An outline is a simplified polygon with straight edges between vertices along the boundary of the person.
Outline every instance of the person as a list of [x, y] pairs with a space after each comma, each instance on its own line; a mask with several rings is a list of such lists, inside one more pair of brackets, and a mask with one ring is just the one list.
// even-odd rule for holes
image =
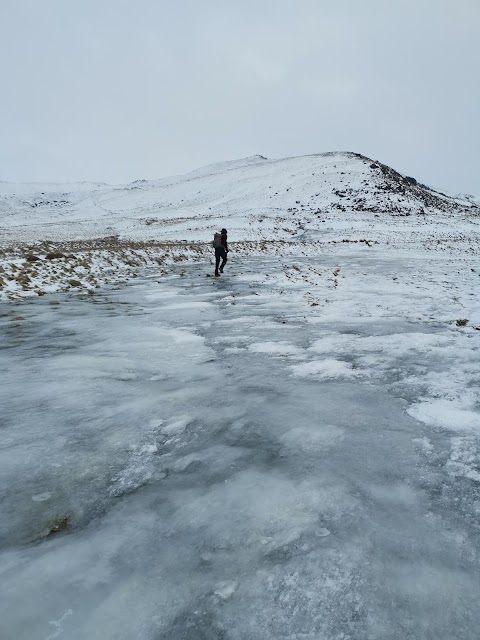
[[[229, 250], [227, 240], [227, 230], [223, 228], [221, 231], [220, 246], [215, 246], [215, 276], [219, 277], [221, 273], [223, 273], [224, 268], [227, 261], [227, 255]], [[222, 260], [221, 265], [220, 260]]]

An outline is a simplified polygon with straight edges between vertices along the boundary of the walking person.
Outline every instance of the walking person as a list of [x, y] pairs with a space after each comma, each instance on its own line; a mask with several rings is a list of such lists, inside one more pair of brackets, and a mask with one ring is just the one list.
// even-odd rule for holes
[[[213, 246], [215, 250], [215, 276], [219, 277], [221, 273], [223, 273], [224, 268], [227, 261], [227, 255], [229, 250], [227, 240], [227, 229], [222, 229], [220, 235], [219, 233], [215, 233], [213, 242]], [[220, 260], [222, 261], [220, 265]]]

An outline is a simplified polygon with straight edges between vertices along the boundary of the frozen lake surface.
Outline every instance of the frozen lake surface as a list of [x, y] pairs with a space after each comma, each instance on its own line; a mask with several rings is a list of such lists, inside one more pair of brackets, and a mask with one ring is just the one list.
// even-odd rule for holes
[[179, 266], [169, 279], [146, 275], [125, 288], [83, 297], [48, 297], [0, 307], [1, 403], [0, 637], [6, 640], [108, 640], [251, 640], [478, 639], [480, 624], [480, 415], [478, 411], [478, 330], [451, 324], [459, 305], [473, 314], [478, 277], [434, 261], [387, 259], [372, 252], [368, 258], [297, 260], [282, 258], [231, 260], [222, 279], [209, 278], [199, 265]]

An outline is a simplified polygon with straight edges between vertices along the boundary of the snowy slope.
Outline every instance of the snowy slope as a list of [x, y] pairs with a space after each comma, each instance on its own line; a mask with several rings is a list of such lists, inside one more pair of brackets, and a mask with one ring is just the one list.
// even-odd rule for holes
[[479, 209], [474, 203], [448, 197], [427, 187], [411, 183], [391, 168], [354, 153], [327, 153], [279, 160], [268, 160], [260, 156], [212, 165], [185, 175], [156, 181], [139, 181], [123, 186], [85, 183], [70, 185], [24, 185], [0, 184], [0, 233], [4, 242], [29, 242], [46, 239], [56, 241], [87, 239], [118, 234], [122, 238], [137, 240], [207, 241], [218, 226], [227, 226], [232, 239], [290, 239], [304, 233], [323, 236], [345, 229], [369, 230], [380, 237], [388, 235], [394, 221], [399, 229], [406, 227], [397, 218], [409, 215], [416, 217], [406, 226], [424, 229], [433, 222], [441, 223], [445, 216], [456, 215], [460, 232], [465, 230], [470, 213], [479, 214]]

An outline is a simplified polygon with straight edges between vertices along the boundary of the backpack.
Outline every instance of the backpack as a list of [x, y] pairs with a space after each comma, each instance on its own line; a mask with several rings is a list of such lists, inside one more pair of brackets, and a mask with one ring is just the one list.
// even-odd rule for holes
[[214, 235], [213, 243], [212, 244], [213, 248], [223, 248], [222, 239], [221, 233], [216, 232]]

